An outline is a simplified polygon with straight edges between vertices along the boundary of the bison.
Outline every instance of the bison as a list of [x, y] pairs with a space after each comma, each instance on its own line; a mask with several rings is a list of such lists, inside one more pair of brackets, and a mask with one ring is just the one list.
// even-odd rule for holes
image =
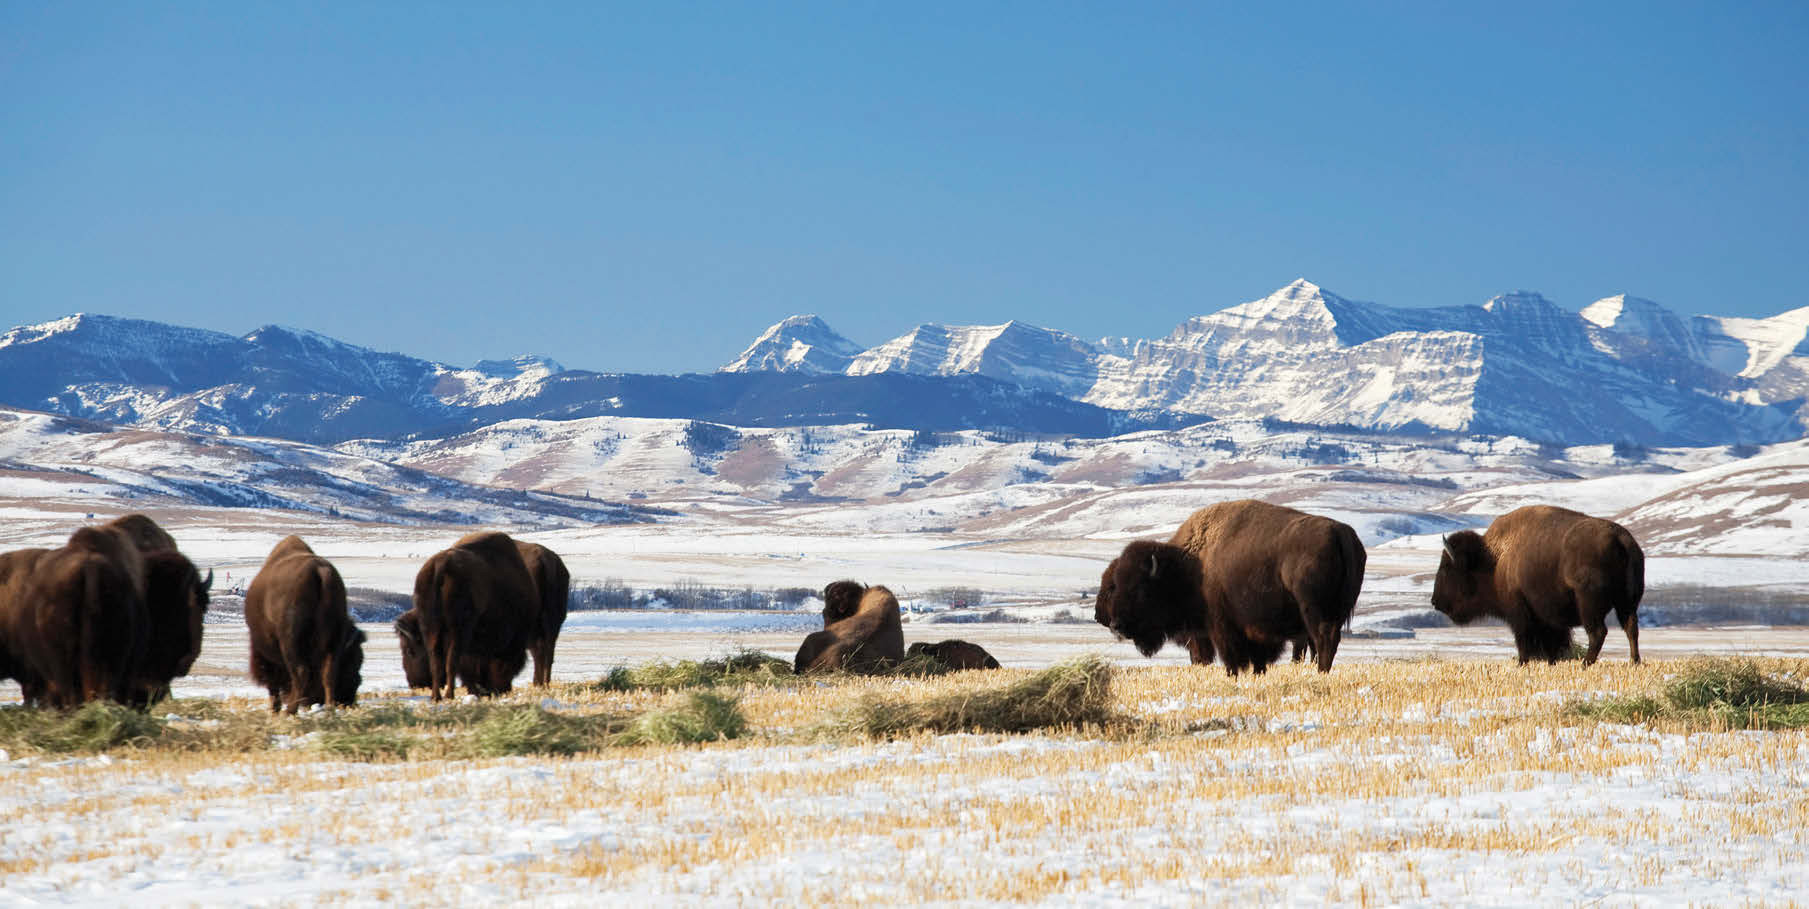
[[1367, 554], [1353, 529], [1341, 522], [1254, 500], [1239, 500], [1202, 508], [1187, 519], [1167, 543], [1133, 541], [1104, 571], [1096, 601], [1095, 620], [1121, 638], [1128, 638], [1147, 657], [1170, 641], [1188, 647], [1192, 663], [1207, 664], [1217, 656], [1232, 676], [1247, 668], [1259, 674], [1278, 659], [1285, 644], [1306, 640], [1320, 672], [1330, 671], [1340, 639], [1340, 628], [1350, 617], [1361, 587]]
[[1582, 663], [1587, 667], [1597, 661], [1607, 633], [1605, 618], [1612, 611], [1627, 637], [1631, 663], [1639, 663], [1637, 608], [1644, 591], [1644, 554], [1634, 537], [1618, 523], [1553, 506], [1539, 505], [1519, 508], [1496, 519], [1483, 534], [1463, 530], [1445, 538], [1432, 596], [1433, 607], [1460, 625], [1488, 616], [1504, 619], [1512, 631], [1521, 665], [1537, 659], [1552, 664], [1571, 653], [1571, 629], [1582, 625], [1590, 641]]
[[[512, 691], [513, 679], [523, 665], [521, 661], [467, 652], [460, 656], [457, 669], [457, 678], [464, 681], [470, 693], [481, 697]], [[431, 664], [421, 629], [420, 614], [413, 608], [399, 615], [394, 624], [401, 652], [405, 677], [410, 688], [427, 688], [432, 686]]]
[[32, 703], [42, 699], [42, 680], [36, 678], [14, 653], [13, 643], [9, 639], [14, 609], [23, 609], [31, 575], [39, 559], [51, 549], [29, 548], [0, 554], [0, 680], [15, 679], [20, 683], [26, 703]]
[[975, 669], [1000, 669], [1000, 663], [979, 645], [956, 639], [950, 639], [933, 644], [922, 642], [912, 643], [907, 650], [907, 657], [925, 655], [933, 658], [949, 668], [958, 670]]
[[290, 535], [275, 545], [245, 593], [244, 614], [249, 633], [250, 676], [269, 691], [271, 711], [294, 714], [308, 705], [353, 706], [360, 683], [365, 633], [357, 628], [349, 614], [345, 583], [331, 562], [319, 556], [298, 536]]
[[857, 672], [881, 671], [903, 660], [904, 650], [900, 610], [895, 595], [882, 585], [863, 588], [853, 613], [806, 637], [795, 658], [793, 671], [800, 673], [845, 670]]
[[[425, 652], [429, 686], [435, 700], [453, 695], [465, 656], [482, 657], [487, 663], [485, 677], [475, 687], [467, 676], [467, 688], [477, 695], [504, 692], [526, 661], [528, 643], [541, 633], [540, 594], [513, 540], [503, 533], [485, 532], [467, 535], [450, 548], [432, 556], [416, 575], [412, 625], [419, 647]], [[398, 631], [406, 661], [410, 645], [408, 633], [399, 622]]]
[[201, 649], [204, 617], [209, 604], [213, 572], [203, 578], [190, 560], [171, 547], [152, 551], [144, 555], [146, 587], [145, 606], [146, 612], [145, 651], [135, 673], [131, 704], [143, 708], [169, 696], [171, 680], [188, 674]]
[[540, 687], [550, 684], [556, 642], [567, 614], [570, 585], [570, 574], [563, 560], [553, 551], [539, 544], [518, 541], [516, 545], [526, 568], [539, 594], [539, 628], [528, 642], [534, 665], [533, 684]]
[[823, 618], [825, 628], [854, 614], [858, 607], [862, 595], [867, 587], [856, 580], [838, 580], [826, 585], [823, 592], [824, 603]]
[[38, 553], [5, 613], [4, 638], [12, 655], [28, 702], [66, 708], [91, 700], [109, 699], [122, 704], [130, 702], [136, 673], [145, 648], [146, 609], [144, 604], [142, 556], [122, 536], [94, 528], [81, 528], [61, 548]]

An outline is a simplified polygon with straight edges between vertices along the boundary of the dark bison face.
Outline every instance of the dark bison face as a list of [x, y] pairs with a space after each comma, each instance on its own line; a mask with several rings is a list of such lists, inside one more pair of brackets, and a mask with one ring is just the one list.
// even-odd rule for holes
[[432, 683], [432, 675], [426, 646], [422, 635], [418, 613], [410, 609], [396, 619], [395, 624], [406, 679], [410, 688], [429, 688]]
[[1188, 605], [1199, 601], [1198, 573], [1187, 570], [1185, 552], [1171, 545], [1137, 540], [1128, 545], [1103, 573], [1095, 607], [1095, 619], [1119, 638], [1130, 640], [1144, 656], [1152, 656], [1170, 637], [1184, 627], [1183, 614]]
[[1481, 536], [1473, 531], [1462, 531], [1445, 538], [1431, 600], [1435, 610], [1462, 625], [1489, 613], [1484, 586], [1491, 580], [1492, 562]]
[[852, 616], [858, 609], [861, 598], [866, 589], [865, 585], [853, 580], [838, 580], [827, 585], [822, 593], [825, 603], [823, 617], [825, 626]]
[[334, 706], [356, 706], [357, 691], [362, 682], [361, 671], [363, 659], [363, 645], [368, 638], [364, 631], [353, 628], [343, 637], [335, 661]]

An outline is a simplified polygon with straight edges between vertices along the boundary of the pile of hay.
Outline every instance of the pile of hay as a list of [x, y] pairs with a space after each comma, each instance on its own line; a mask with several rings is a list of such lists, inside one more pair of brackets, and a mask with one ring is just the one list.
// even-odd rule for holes
[[940, 733], [975, 732], [1021, 733], [1037, 729], [1103, 724], [1112, 718], [1109, 710], [1111, 667], [1099, 656], [1088, 656], [1060, 664], [1004, 686], [976, 686], [962, 691], [919, 699], [893, 698], [870, 694], [829, 725], [828, 731], [876, 738], [895, 737], [920, 732]]
[[665, 691], [697, 687], [792, 684], [797, 680], [790, 662], [753, 650], [742, 650], [723, 658], [699, 661], [656, 662], [636, 667], [615, 667], [597, 684], [600, 689], [610, 691], [650, 690]]
[[108, 702], [90, 702], [73, 711], [12, 707], [0, 709], [0, 746], [10, 751], [37, 751], [51, 753], [98, 753], [125, 746], [140, 747], [151, 745], [163, 734], [164, 724], [147, 713]]

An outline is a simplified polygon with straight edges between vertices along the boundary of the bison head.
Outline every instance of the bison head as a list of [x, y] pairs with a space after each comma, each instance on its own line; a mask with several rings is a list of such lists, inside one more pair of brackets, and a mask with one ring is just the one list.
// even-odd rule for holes
[[1431, 600], [1435, 609], [1457, 623], [1464, 624], [1494, 612], [1490, 596], [1495, 562], [1481, 536], [1475, 532], [1466, 530], [1445, 537]]
[[362, 682], [361, 671], [363, 659], [363, 645], [367, 639], [366, 632], [349, 625], [347, 631], [342, 637], [334, 663], [334, 706], [355, 706], [358, 689]]
[[1191, 627], [1203, 625], [1204, 617], [1197, 560], [1179, 546], [1145, 541], [1132, 542], [1103, 572], [1095, 606], [1095, 619], [1121, 639], [1129, 639], [1145, 657], [1153, 655], [1167, 640]]
[[824, 588], [823, 597], [825, 604], [823, 615], [824, 627], [852, 616], [858, 609], [861, 598], [866, 589], [865, 585], [853, 580], [838, 580], [829, 584]]
[[432, 684], [432, 674], [426, 646], [421, 629], [419, 613], [411, 609], [399, 616], [394, 623], [401, 652], [403, 667], [408, 685], [412, 688], [429, 688]]

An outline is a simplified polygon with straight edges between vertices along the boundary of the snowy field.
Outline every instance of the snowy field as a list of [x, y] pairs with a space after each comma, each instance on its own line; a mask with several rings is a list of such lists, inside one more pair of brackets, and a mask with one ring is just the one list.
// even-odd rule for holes
[[[1087, 905], [1193, 905], [1201, 903], [1787, 905], [1809, 890], [1809, 739], [1804, 732], [1684, 731], [1581, 720], [1563, 713], [1570, 702], [1650, 690], [1679, 664], [1517, 667], [1486, 641], [1471, 641], [1478, 658], [1400, 660], [1402, 652], [1358, 647], [1327, 677], [1293, 665], [1232, 681], [1217, 670], [1158, 664], [1119, 670], [1113, 704], [1136, 724], [1130, 732], [915, 736], [895, 741], [814, 741], [799, 729], [865, 694], [995, 684], [1021, 669], [936, 680], [834, 680], [794, 689], [739, 691], [753, 729], [746, 739], [704, 746], [632, 748], [590, 757], [358, 763], [278, 750], [238, 758], [160, 753], [0, 759], [0, 904], [119, 905], [376, 903], [590, 905], [638, 900], [651, 904], [998, 903], [1031, 901]], [[1653, 650], [1717, 651], [1762, 632], [1654, 634]], [[569, 687], [512, 696], [514, 702], [581, 710], [583, 697]], [[1767, 667], [1803, 679], [1809, 640], [1789, 632], [1779, 647], [1800, 655]], [[260, 711], [257, 702], [230, 700], [233, 710]], [[585, 640], [573, 662], [594, 659]]]

